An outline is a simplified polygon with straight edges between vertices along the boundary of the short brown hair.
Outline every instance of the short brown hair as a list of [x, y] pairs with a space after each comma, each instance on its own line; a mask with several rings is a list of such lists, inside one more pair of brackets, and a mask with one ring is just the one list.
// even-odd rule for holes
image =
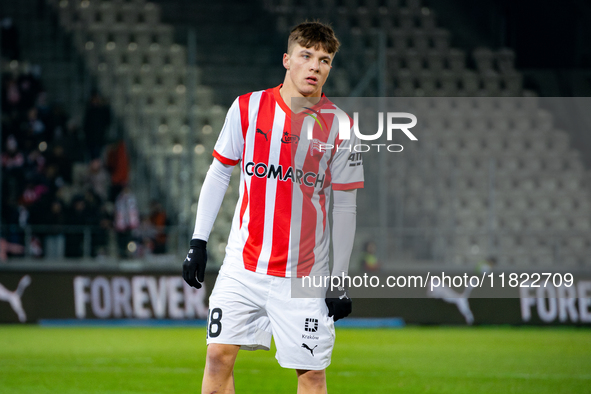
[[317, 50], [320, 48], [330, 54], [336, 54], [339, 48], [340, 43], [331, 27], [318, 21], [307, 21], [295, 26], [291, 31], [288, 40], [287, 54], [288, 54], [296, 43], [305, 48], [313, 47]]

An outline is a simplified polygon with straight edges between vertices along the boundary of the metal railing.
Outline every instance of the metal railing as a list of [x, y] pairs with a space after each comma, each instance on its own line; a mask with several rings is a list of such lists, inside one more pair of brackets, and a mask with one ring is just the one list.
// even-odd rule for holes
[[[32, 259], [50, 263], [61, 263], [69, 260], [73, 261], [82, 260], [109, 261], [116, 262], [122, 260], [159, 260], [163, 263], [175, 264], [186, 252], [188, 241], [179, 236], [181, 229], [177, 226], [167, 226], [159, 233], [152, 229], [147, 233], [139, 229], [132, 230], [125, 233], [118, 232], [113, 229], [99, 226], [69, 225], [3, 225], [1, 229], [4, 250], [8, 255], [8, 262], [16, 264], [24, 259], [28, 261]], [[152, 248], [157, 234], [163, 234], [167, 240], [163, 250], [154, 252]], [[159, 254], [162, 258], [152, 258]]]

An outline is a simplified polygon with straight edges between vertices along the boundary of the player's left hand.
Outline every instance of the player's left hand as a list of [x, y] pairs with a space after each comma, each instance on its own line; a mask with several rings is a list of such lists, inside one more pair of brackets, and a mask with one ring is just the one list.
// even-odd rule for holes
[[332, 292], [331, 297], [325, 299], [329, 311], [327, 316], [332, 317], [335, 322], [339, 320], [348, 316], [352, 311], [352, 301], [347, 292], [345, 288], [339, 287], [336, 293]]
[[202, 287], [202, 283], [204, 280], [205, 267], [207, 262], [206, 241], [198, 239], [194, 239], [190, 241], [190, 249], [183, 263], [183, 278], [187, 284], [198, 289]]

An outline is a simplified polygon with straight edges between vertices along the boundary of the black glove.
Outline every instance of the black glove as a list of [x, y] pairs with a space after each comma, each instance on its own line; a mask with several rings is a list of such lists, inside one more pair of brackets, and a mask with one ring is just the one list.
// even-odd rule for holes
[[338, 291], [332, 291], [330, 298], [327, 297], [325, 301], [328, 308], [328, 316], [333, 318], [335, 322], [339, 320], [348, 316], [352, 311], [352, 301], [349, 297], [347, 292], [345, 288], [339, 286]]
[[183, 278], [187, 284], [198, 289], [203, 286], [200, 282], [204, 282], [204, 276], [207, 259], [206, 245], [206, 241], [198, 239], [194, 239], [190, 241], [190, 248], [186, 258], [183, 263]]

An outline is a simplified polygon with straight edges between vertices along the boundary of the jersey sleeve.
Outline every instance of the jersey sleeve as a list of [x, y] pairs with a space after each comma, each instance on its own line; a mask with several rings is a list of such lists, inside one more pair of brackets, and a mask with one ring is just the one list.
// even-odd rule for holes
[[222, 163], [228, 165], [237, 165], [242, 156], [244, 145], [244, 141], [240, 111], [239, 98], [237, 98], [228, 111], [226, 116], [225, 121], [214, 148], [213, 155], [216, 158]]
[[354, 148], [359, 142], [358, 138], [351, 130], [351, 139], [338, 140], [336, 145], [335, 152], [330, 167], [332, 178], [332, 190], [348, 190], [364, 188], [363, 162], [361, 153], [355, 152]]

